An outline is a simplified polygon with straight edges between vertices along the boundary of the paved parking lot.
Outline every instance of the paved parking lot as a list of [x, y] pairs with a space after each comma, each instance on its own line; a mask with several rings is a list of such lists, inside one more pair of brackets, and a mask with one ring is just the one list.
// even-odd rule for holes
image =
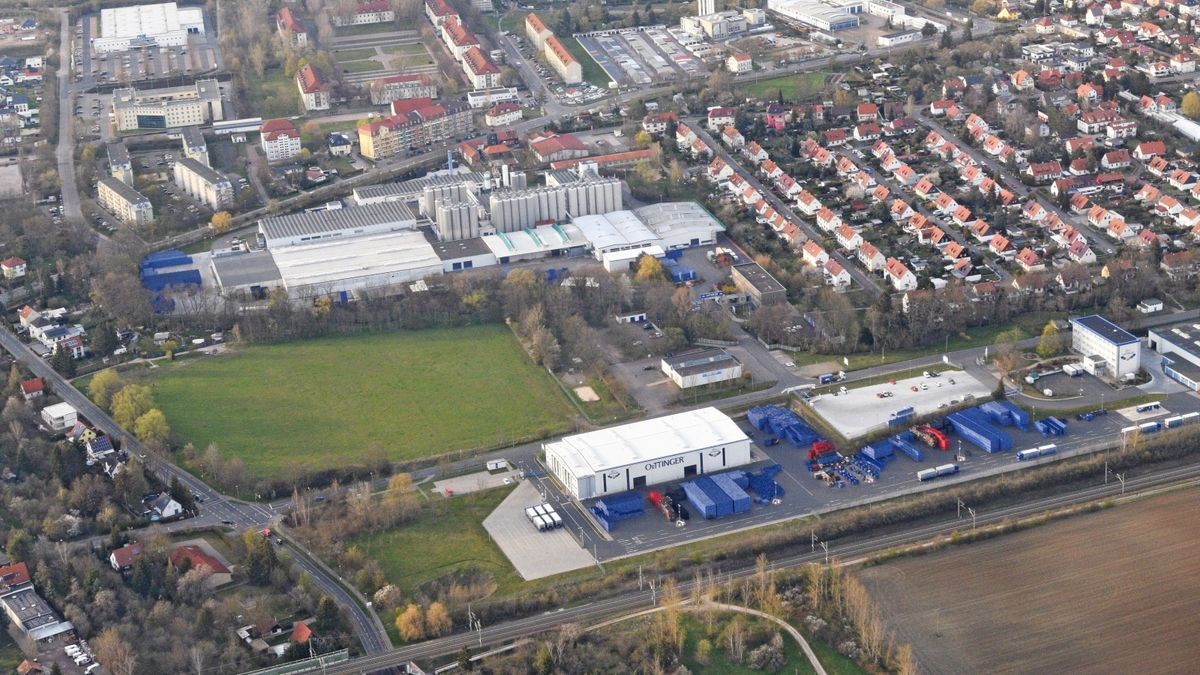
[[855, 438], [871, 431], [886, 427], [893, 412], [912, 406], [918, 416], [935, 413], [940, 409], [964, 401], [968, 396], [984, 399], [990, 395], [992, 389], [965, 371], [943, 371], [941, 377], [925, 378], [920, 376], [897, 381], [893, 384], [886, 383], [847, 390], [845, 393], [818, 395], [809, 400], [810, 407], [845, 438]]
[[[525, 508], [543, 503], [541, 492], [535, 484], [529, 481], [521, 481], [517, 488], [483, 521], [483, 526], [512, 563], [523, 579], [532, 580], [594, 565], [595, 560], [590, 553], [580, 546], [573, 533], [566, 527], [544, 532], [538, 531], [525, 514]], [[561, 512], [562, 507], [556, 505], [556, 509], [566, 518]]]
[[81, 56], [78, 70], [79, 80], [85, 90], [97, 84], [132, 83], [143, 80], [204, 75], [222, 69], [223, 65], [211, 17], [206, 14], [206, 35], [189, 35], [187, 46], [171, 47], [159, 47], [155, 46], [114, 53], [98, 54], [91, 47], [91, 39], [100, 33], [100, 15], [94, 13], [83, 16], [76, 34], [76, 53]]

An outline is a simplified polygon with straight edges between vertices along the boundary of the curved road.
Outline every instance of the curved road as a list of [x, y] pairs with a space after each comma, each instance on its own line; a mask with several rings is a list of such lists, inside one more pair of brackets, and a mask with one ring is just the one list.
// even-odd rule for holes
[[[195, 495], [203, 513], [194, 520], [193, 525], [226, 525], [241, 530], [262, 528], [272, 524], [278, 514], [273, 505], [247, 503], [221, 494], [187, 471], [147, 451], [138, 440], [124, 430], [107, 414], [76, 389], [43, 359], [36, 355], [9, 330], [0, 330], [0, 345], [12, 354], [15, 359], [35, 375], [42, 378], [58, 396], [71, 405], [97, 428], [120, 441], [122, 446], [130, 455], [144, 458], [146, 467], [166, 485], [176, 477]], [[378, 617], [364, 607], [361, 598], [356, 599], [347, 588], [339, 583], [334, 573], [322, 564], [310, 552], [290, 541], [288, 547], [296, 564], [308, 574], [319, 588], [346, 610], [352, 626], [366, 653], [375, 654], [391, 648], [391, 643]]]

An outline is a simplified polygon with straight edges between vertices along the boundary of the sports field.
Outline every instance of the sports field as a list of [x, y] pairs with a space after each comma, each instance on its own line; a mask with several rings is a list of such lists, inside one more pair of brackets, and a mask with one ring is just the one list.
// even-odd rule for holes
[[546, 372], [533, 365], [507, 327], [494, 325], [456, 329], [407, 332], [238, 347], [223, 355], [187, 359], [155, 369], [151, 379], [156, 401], [165, 413], [179, 443], [190, 442], [201, 448], [214, 441], [226, 456], [240, 456], [250, 472], [259, 477], [284, 477], [300, 472], [352, 465], [370, 457], [368, 446], [380, 444], [392, 461], [432, 456], [455, 450], [479, 448], [568, 429], [569, 403]]
[[1200, 657], [1200, 615], [1195, 610], [1195, 600], [1200, 594], [1200, 542], [1195, 535], [1195, 518], [1200, 515], [1200, 490], [1191, 488], [977, 543], [865, 569], [860, 576], [895, 632], [897, 643], [912, 643], [921, 673], [1144, 673], [1193, 672]]

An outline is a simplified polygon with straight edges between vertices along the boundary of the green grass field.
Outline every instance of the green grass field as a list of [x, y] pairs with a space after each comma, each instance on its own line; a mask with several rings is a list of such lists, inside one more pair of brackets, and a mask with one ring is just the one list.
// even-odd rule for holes
[[353, 73], [359, 73], [385, 70], [385, 66], [377, 61], [365, 60], [363, 61], [339, 61], [339, 66], [344, 72]]
[[276, 477], [362, 462], [370, 444], [381, 444], [392, 461], [429, 457], [455, 450], [490, 446], [567, 430], [571, 408], [548, 374], [532, 364], [506, 326], [492, 325], [455, 329], [322, 339], [238, 348], [234, 353], [164, 364], [150, 375], [155, 399], [168, 418], [177, 443], [190, 442], [201, 448], [214, 441], [226, 455], [241, 457], [252, 475]]
[[367, 59], [376, 56], [376, 50], [373, 48], [360, 48], [358, 49], [336, 50], [334, 54], [338, 61], [353, 61]]
[[[491, 573], [497, 585], [497, 594], [503, 595], [514, 590], [523, 583], [501, 550], [491, 540], [481, 523], [514, 488], [507, 487], [498, 488], [446, 498], [435, 494], [430, 505], [414, 520], [395, 529], [350, 540], [347, 545], [357, 545], [366, 556], [379, 562], [389, 582], [396, 585], [408, 598], [423, 585], [458, 569], [472, 567]], [[445, 536], [449, 532], [455, 533], [452, 537]], [[436, 540], [437, 546], [428, 545]]]
[[390, 55], [424, 55], [428, 56], [428, 52], [424, 45], [418, 43], [413, 44], [407, 44], [393, 45], [381, 48], [383, 52]]
[[265, 118], [272, 117], [287, 117], [303, 112], [294, 78], [290, 77], [280, 68], [266, 70], [263, 78], [245, 77], [250, 107]]
[[756, 98], [773, 100], [777, 98], [781, 90], [786, 101], [798, 101], [814, 95], [823, 91], [826, 77], [826, 73], [814, 72], [805, 72], [746, 84], [741, 88], [745, 94]]

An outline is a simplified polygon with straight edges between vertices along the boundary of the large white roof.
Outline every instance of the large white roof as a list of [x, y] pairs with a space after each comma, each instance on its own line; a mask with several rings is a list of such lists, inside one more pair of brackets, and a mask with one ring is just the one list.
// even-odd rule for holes
[[496, 257], [516, 257], [542, 253], [548, 253], [583, 246], [586, 242], [579, 230], [568, 223], [567, 225], [550, 225], [510, 232], [482, 236], [483, 242]]
[[380, 285], [381, 275], [389, 275], [391, 281], [396, 283], [416, 280], [441, 273], [443, 263], [422, 233], [415, 231], [401, 231], [381, 234], [321, 241], [307, 245], [271, 249], [275, 263], [286, 286], [291, 290], [305, 286], [317, 286], [317, 291], [321, 285], [354, 284], [357, 279], [365, 286]]
[[700, 409], [564, 437], [559, 441], [545, 445], [547, 452], [556, 454], [576, 476], [601, 473], [610, 469], [676, 456], [688, 452], [745, 441], [747, 437], [732, 419], [714, 407]]
[[697, 202], [663, 202], [638, 208], [633, 211], [647, 226], [650, 230], [664, 240], [668, 240], [686, 242], [693, 238], [705, 240], [712, 238], [716, 232], [725, 230], [723, 225]]
[[572, 224], [576, 226], [588, 240], [595, 251], [603, 251], [608, 249], [635, 248], [657, 243], [660, 239], [632, 211], [622, 210], [600, 215], [581, 216], [573, 219]]
[[106, 38], [136, 38], [142, 36], [151, 37], [180, 30], [179, 10], [175, 2], [101, 9], [101, 37]]

